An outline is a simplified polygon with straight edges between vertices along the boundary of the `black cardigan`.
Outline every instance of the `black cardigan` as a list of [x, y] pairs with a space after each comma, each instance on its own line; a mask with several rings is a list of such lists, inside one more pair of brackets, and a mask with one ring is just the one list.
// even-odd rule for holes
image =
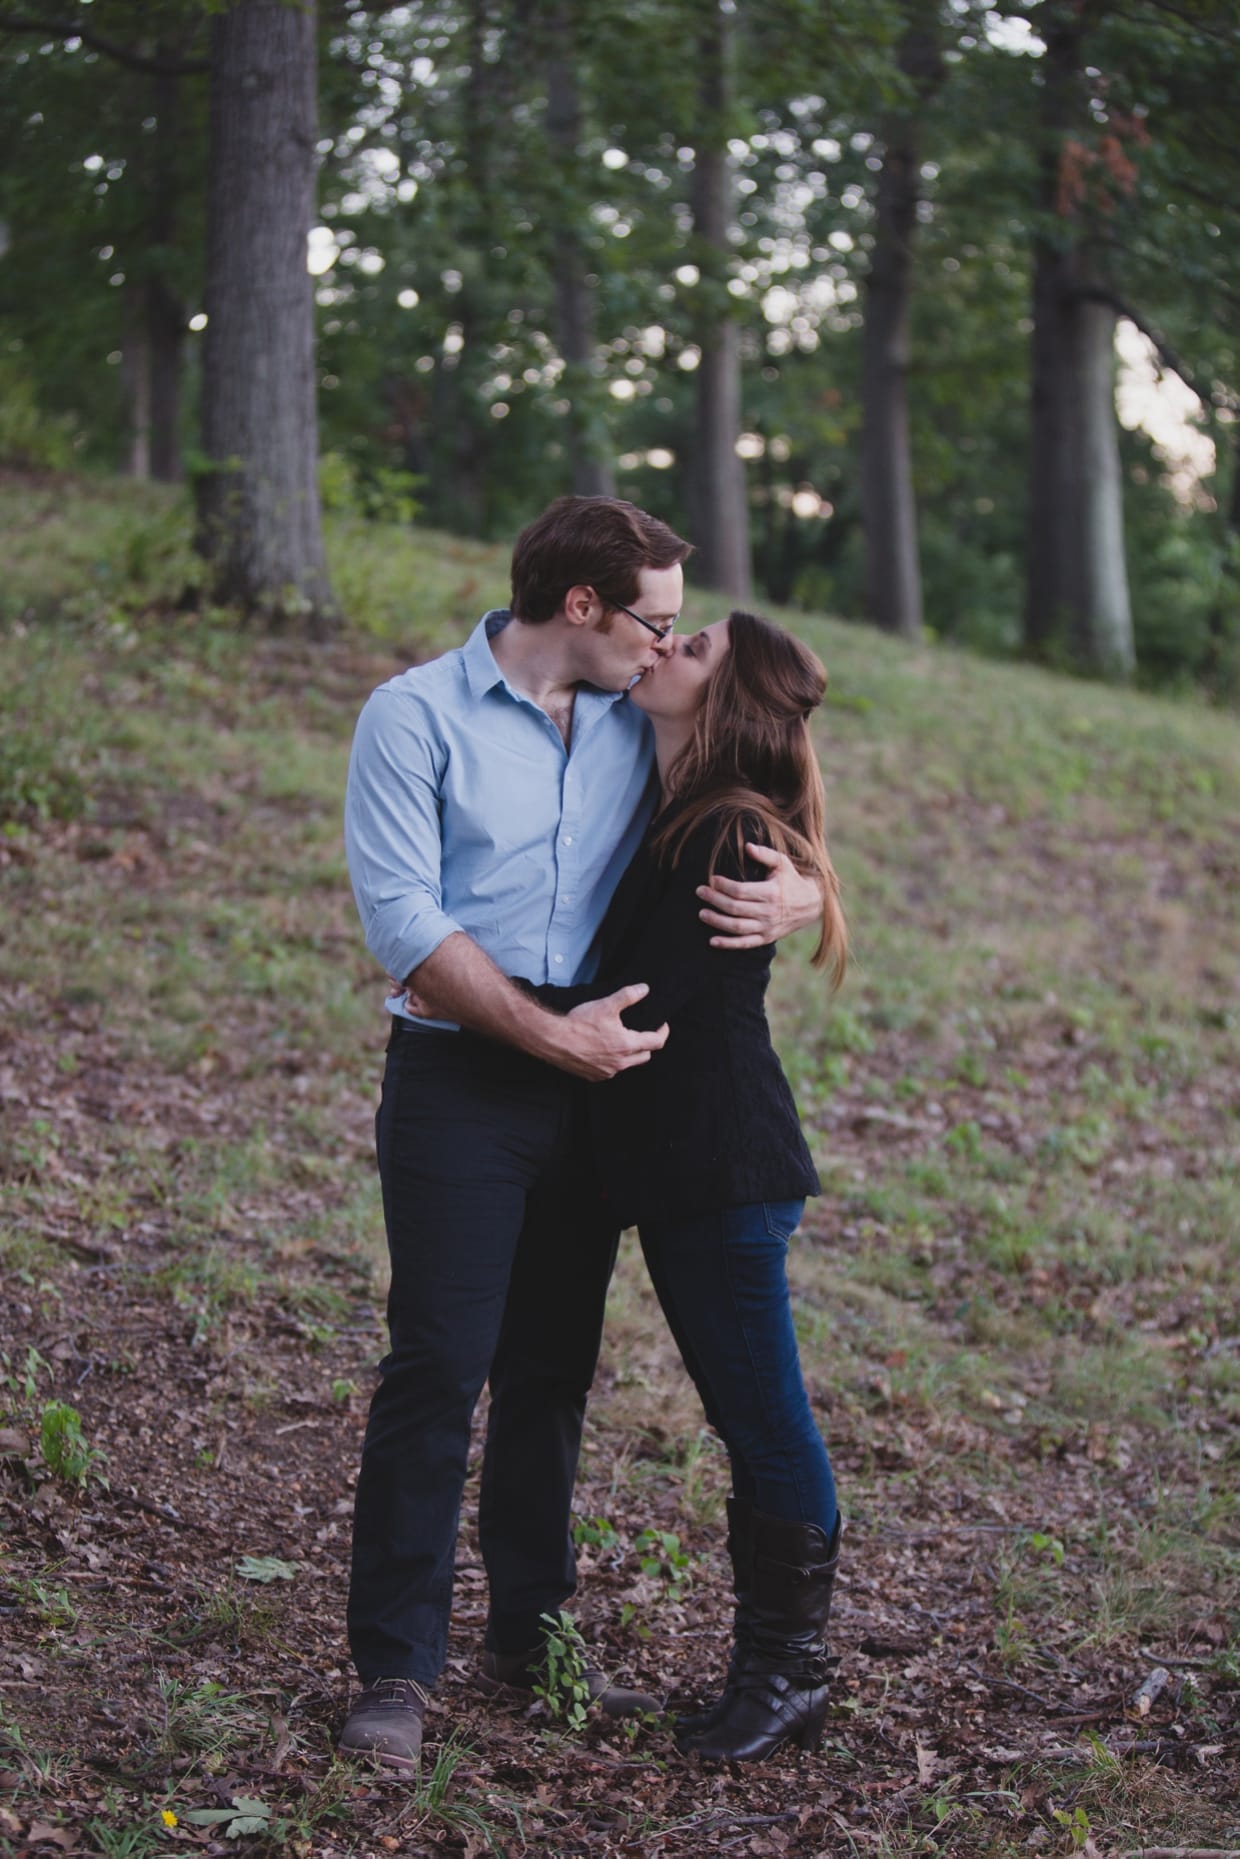
[[[603, 924], [599, 975], [589, 986], [535, 989], [542, 1002], [564, 1012], [585, 1000], [600, 998], [633, 981], [648, 982], [650, 995], [625, 1013], [626, 1024], [643, 1030], [669, 1023], [668, 1043], [647, 1062], [590, 1089], [593, 1141], [605, 1193], [622, 1226], [658, 1216], [692, 1214], [750, 1202], [793, 1200], [821, 1191], [791, 1093], [772, 1044], [763, 1004], [775, 945], [738, 952], [711, 948], [695, 889], [709, 877], [718, 816], [700, 824], [685, 843], [675, 868], [654, 859], [650, 828], [619, 884]], [[765, 877], [765, 868], [742, 868], [730, 838], [714, 861], [717, 876]], [[756, 821], [744, 829], [751, 841], [761, 837]]]

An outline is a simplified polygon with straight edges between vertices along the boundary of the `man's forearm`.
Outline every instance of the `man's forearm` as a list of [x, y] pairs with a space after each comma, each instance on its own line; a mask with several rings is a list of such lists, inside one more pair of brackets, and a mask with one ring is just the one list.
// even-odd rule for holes
[[415, 991], [427, 1017], [456, 1020], [462, 1026], [509, 1044], [579, 1078], [597, 1082], [648, 1059], [665, 1041], [668, 1029], [636, 1030], [625, 1025], [621, 1015], [647, 995], [646, 984], [632, 984], [599, 1001], [584, 1002], [565, 1015], [548, 1011], [508, 980], [479, 946], [463, 933], [454, 933], [408, 976], [405, 984]]
[[455, 1021], [470, 1030], [507, 1043], [555, 1065], [562, 1057], [562, 1020], [515, 986], [473, 940], [462, 932], [448, 936], [407, 979], [432, 1018]]

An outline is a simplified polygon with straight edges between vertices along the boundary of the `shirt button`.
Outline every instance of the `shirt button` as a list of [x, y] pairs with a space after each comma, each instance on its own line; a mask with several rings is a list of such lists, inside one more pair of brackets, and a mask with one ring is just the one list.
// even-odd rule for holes
[[573, 835], [565, 835], [562, 842], [564, 845], [569, 846], [573, 843]]
[[564, 893], [562, 897], [562, 902], [567, 905], [572, 903], [574, 900], [574, 894], [570, 893]]
[[555, 954], [553, 959], [556, 964], [562, 964], [564, 960], [563, 954]]

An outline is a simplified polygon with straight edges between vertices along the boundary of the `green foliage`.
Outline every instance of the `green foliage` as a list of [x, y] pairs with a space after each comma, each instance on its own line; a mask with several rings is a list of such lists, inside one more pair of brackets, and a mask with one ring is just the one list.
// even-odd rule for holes
[[40, 1419], [40, 1449], [45, 1465], [54, 1477], [83, 1488], [91, 1478], [106, 1487], [107, 1481], [98, 1468], [104, 1463], [105, 1455], [98, 1449], [91, 1446], [83, 1433], [80, 1415], [75, 1408], [64, 1402], [53, 1400], [44, 1405]]
[[372, 463], [360, 466], [340, 450], [321, 453], [319, 461], [319, 487], [323, 510], [337, 514], [358, 517], [371, 522], [411, 524], [421, 510], [415, 494], [418, 482], [413, 473], [395, 466]]
[[474, 1852], [485, 1850], [499, 1857], [510, 1849], [493, 1817], [496, 1806], [515, 1824], [518, 1845], [525, 1846], [521, 1809], [516, 1799], [489, 1788], [481, 1802], [461, 1789], [458, 1771], [475, 1756], [473, 1749], [454, 1731], [439, 1746], [429, 1770], [425, 1765], [409, 1795], [405, 1817], [410, 1823], [410, 1835], [428, 1822], [465, 1841], [467, 1850]]
[[[693, 226], [693, 149], [702, 141], [695, 8], [499, 9], [487, 16], [484, 57], [470, 8], [320, 9], [321, 208], [335, 261], [316, 275], [323, 498], [337, 533], [332, 566], [348, 608], [426, 646], [444, 620], [406, 557], [358, 564], [368, 526], [421, 518], [469, 537], [504, 538], [570, 481], [575, 447], [613, 467], [621, 492], [691, 529], [686, 464], [694, 452], [702, 305], [714, 302], [741, 330], [745, 452], [756, 574], [764, 599], [813, 611], [861, 612], [865, 585], [858, 485], [860, 350], [882, 149], [895, 121], [913, 125], [921, 168], [908, 375], [927, 622], [932, 636], [1005, 657], [1021, 648], [1029, 467], [1030, 242], [1062, 228], [1038, 201], [1040, 44], [962, 7], [930, 9], [946, 58], [942, 85], [925, 99], [899, 66], [905, 6], [773, 2], [730, 10], [735, 88], [723, 120], [737, 192], [725, 279]], [[162, 309], [178, 338], [185, 408], [193, 404], [198, 336], [186, 323], [202, 303], [208, 90], [201, 71], [166, 89], [154, 75], [98, 56], [74, 38], [71, 6], [62, 33], [7, 42], [0, 60], [0, 113], [8, 123], [0, 195], [10, 246], [0, 268], [0, 462], [61, 468], [75, 458], [116, 468], [131, 453], [132, 378]], [[1239, 375], [1234, 41], [1227, 25], [1166, 8], [1139, 22], [1109, 7], [1091, 10], [1075, 143], [1111, 285], [1135, 304], [1227, 412]], [[1240, 691], [1240, 617], [1230, 460], [1205, 493], [1183, 501], [1145, 438], [1124, 437], [1127, 540], [1141, 678], [1157, 686], [1201, 685], [1228, 702]], [[156, 0], [116, 22], [198, 64], [211, 9]], [[590, 301], [589, 361], [565, 363], [562, 278], [567, 263]], [[158, 535], [135, 535], [127, 578], [156, 597], [173, 575]], [[574, 141], [557, 140], [548, 106], [550, 62], [570, 66], [579, 120]], [[14, 804], [35, 811], [60, 805], [35, 767]], [[1037, 7], [1004, 16], [1038, 31]], [[1219, 418], [1213, 431], [1225, 455], [1233, 430]], [[181, 462], [193, 473], [193, 438], [184, 431]], [[174, 599], [197, 575], [183, 565]]]
[[691, 1557], [682, 1547], [678, 1533], [648, 1527], [640, 1532], [634, 1541], [634, 1548], [639, 1558], [642, 1573], [657, 1580], [663, 1587], [667, 1600], [678, 1600], [691, 1579]]
[[590, 1691], [586, 1676], [588, 1664], [586, 1649], [579, 1630], [570, 1615], [562, 1610], [557, 1614], [543, 1614], [544, 1640], [533, 1693], [544, 1702], [551, 1716], [570, 1731], [578, 1731], [584, 1727], [591, 1701]]
[[608, 1519], [601, 1517], [586, 1518], [574, 1517], [572, 1525], [573, 1542], [578, 1548], [589, 1547], [607, 1554], [618, 1548], [620, 1543], [619, 1534]]
[[28, 1404], [36, 1399], [40, 1377], [51, 1373], [50, 1365], [35, 1347], [29, 1345], [19, 1367], [6, 1352], [0, 1352], [0, 1387], [17, 1397], [20, 1402]]
[[236, 1795], [228, 1807], [215, 1809], [195, 1809], [184, 1812], [180, 1818], [192, 1825], [221, 1830], [227, 1839], [269, 1835], [272, 1831], [272, 1810], [260, 1799]]
[[64, 415], [50, 416], [38, 406], [34, 385], [29, 376], [14, 360], [0, 357], [0, 465], [27, 471], [68, 469], [74, 458], [72, 424]]
[[1093, 1827], [1089, 1815], [1083, 1807], [1078, 1806], [1071, 1810], [1052, 1808], [1052, 1816], [1056, 1823], [1066, 1831], [1070, 1839], [1072, 1851], [1083, 1851], [1090, 1842]]

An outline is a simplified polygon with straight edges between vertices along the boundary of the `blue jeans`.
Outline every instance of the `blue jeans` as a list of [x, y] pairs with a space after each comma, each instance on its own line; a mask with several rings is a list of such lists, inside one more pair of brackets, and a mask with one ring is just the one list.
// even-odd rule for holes
[[731, 1462], [734, 1495], [763, 1513], [789, 1521], [816, 1524], [830, 1536], [837, 1517], [836, 1491], [828, 1454], [813, 1417], [802, 1377], [785, 1270], [788, 1240], [800, 1220], [804, 1201], [747, 1204], [700, 1215], [644, 1223], [640, 1236], [651, 1280], [686, 1366], [702, 1400], [707, 1419], [723, 1439]]

